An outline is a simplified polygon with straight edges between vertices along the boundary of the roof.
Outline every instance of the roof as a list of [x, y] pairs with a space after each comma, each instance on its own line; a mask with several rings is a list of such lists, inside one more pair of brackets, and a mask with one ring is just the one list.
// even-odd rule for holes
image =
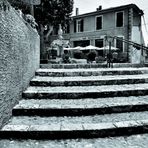
[[127, 4], [129, 5], [124, 5], [116, 7], [106, 8], [108, 9], [97, 10], [93, 12], [83, 14], [71, 17], [73, 18], [76, 19], [74, 18], [79, 18], [89, 16], [101, 14], [107, 13], [111, 12], [118, 11], [129, 8], [133, 8], [135, 11], [139, 12], [140, 15], [143, 15], [144, 14], [142, 10], [140, 9], [139, 8], [137, 5], [133, 4]]

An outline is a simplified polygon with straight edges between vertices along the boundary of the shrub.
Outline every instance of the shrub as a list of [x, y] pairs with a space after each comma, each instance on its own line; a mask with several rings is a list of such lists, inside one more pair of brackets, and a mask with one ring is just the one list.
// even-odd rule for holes
[[75, 51], [74, 50], [73, 56], [74, 54], [74, 58], [79, 59], [83, 58], [82, 57], [82, 52], [79, 50]]
[[101, 63], [105, 61], [105, 57], [99, 56], [98, 55], [95, 59], [96, 63]]
[[89, 62], [95, 61], [95, 59], [96, 55], [97, 55], [95, 51], [90, 51], [87, 55], [87, 61], [91, 61]]
[[127, 53], [119, 53], [117, 60], [119, 63], [123, 63], [127, 62]]

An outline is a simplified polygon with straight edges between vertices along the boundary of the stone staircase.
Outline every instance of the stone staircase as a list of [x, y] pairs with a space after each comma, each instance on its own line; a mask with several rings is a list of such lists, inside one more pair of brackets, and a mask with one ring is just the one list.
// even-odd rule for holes
[[36, 76], [31, 80], [30, 85], [23, 93], [23, 98], [12, 110], [13, 115], [8, 124], [3, 127], [0, 132], [0, 137], [5, 139], [9, 138], [30, 139], [58, 139], [81, 138], [109, 137], [112, 136], [123, 136], [127, 135], [148, 133], [148, 67], [141, 67], [103, 68], [87, 65], [80, 66], [76, 65], [51, 65], [47, 68], [45, 67], [36, 71]]

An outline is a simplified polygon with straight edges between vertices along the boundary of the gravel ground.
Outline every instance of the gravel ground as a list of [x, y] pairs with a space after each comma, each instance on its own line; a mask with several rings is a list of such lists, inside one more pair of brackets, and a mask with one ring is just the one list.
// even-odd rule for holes
[[0, 140], [0, 148], [147, 148], [148, 146], [148, 134], [144, 134], [142, 135], [135, 135], [127, 137], [116, 137], [106, 138], [88, 139], [82, 139], [64, 140], [48, 140], [44, 141], [38, 140], [20, 140], [22, 141], [16, 140]]

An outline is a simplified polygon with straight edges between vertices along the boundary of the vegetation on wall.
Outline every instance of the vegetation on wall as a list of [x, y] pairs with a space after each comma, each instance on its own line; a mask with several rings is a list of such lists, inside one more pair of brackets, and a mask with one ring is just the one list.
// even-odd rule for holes
[[[41, 37], [41, 50], [44, 50], [44, 37], [47, 39], [53, 30], [53, 28], [59, 25], [60, 23], [63, 27], [63, 28], [69, 23], [71, 14], [72, 14], [73, 6], [73, 0], [41, 0], [41, 1], [40, 5], [38, 5], [34, 6], [34, 15], [35, 19], [38, 24], [38, 30]], [[11, 5], [18, 9], [22, 10], [23, 13], [26, 14], [30, 13], [31, 5], [30, 5], [26, 3], [22, 1], [24, 0], [10, 0], [8, 1], [12, 4]], [[41, 55], [41, 58], [45, 58], [44, 55]], [[42, 52], [40, 52], [44, 54], [46, 53]]]

